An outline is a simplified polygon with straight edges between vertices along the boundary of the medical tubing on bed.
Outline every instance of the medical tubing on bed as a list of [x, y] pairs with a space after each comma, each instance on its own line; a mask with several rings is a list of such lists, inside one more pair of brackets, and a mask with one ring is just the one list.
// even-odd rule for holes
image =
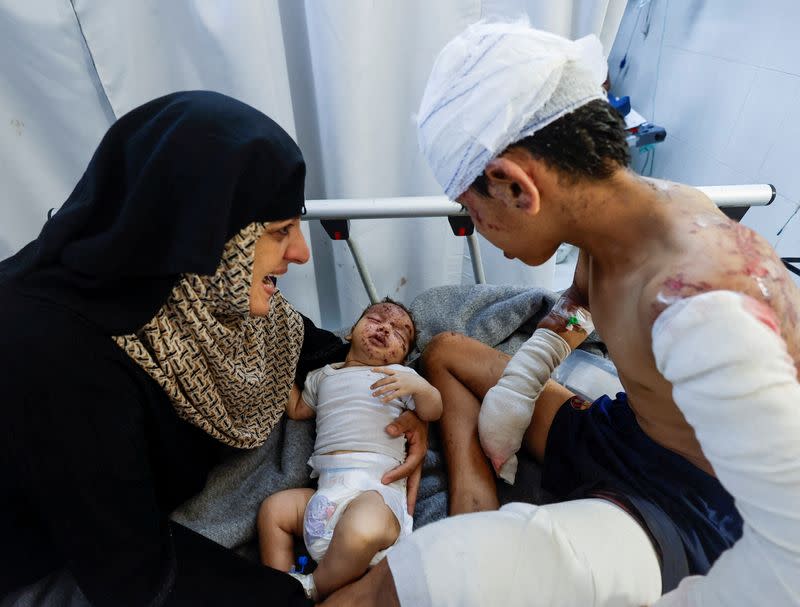
[[684, 578], [679, 587], [656, 602], [657, 607], [700, 605], [707, 607], [727, 605], [795, 605], [800, 599], [800, 392], [795, 366], [781, 337], [758, 317], [764, 305], [737, 293], [717, 290], [674, 303], [657, 320], [652, 331], [654, 355], [658, 369], [673, 386], [673, 399], [693, 429], [720, 482], [734, 497], [745, 524], [742, 538], [716, 561], [707, 575]]
[[564, 339], [550, 329], [537, 329], [510, 360], [497, 384], [488, 391], [484, 398], [479, 415], [478, 427], [481, 446], [493, 465], [498, 476], [510, 484], [514, 483], [517, 466], [516, 453], [520, 447], [525, 433], [531, 421], [535, 402], [554, 370], [570, 353], [570, 347]]

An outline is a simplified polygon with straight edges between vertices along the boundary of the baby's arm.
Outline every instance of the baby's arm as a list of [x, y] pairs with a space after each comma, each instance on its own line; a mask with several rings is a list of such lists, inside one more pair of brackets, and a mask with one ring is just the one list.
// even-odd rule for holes
[[418, 416], [424, 421], [435, 421], [439, 419], [442, 413], [443, 405], [440, 392], [422, 377], [418, 375], [414, 374], [420, 381], [418, 390], [412, 393], [415, 405], [415, 410]]
[[287, 414], [290, 419], [299, 420], [309, 419], [315, 416], [315, 410], [309, 406], [303, 399], [300, 390], [295, 383], [293, 384], [291, 390], [289, 400], [286, 406], [286, 410]]
[[386, 367], [376, 367], [371, 370], [387, 375], [373, 384], [370, 388], [375, 391], [372, 395], [381, 399], [383, 403], [387, 403], [396, 398], [410, 395], [414, 400], [416, 414], [422, 421], [435, 421], [440, 418], [442, 411], [442, 400], [439, 391], [418, 374], [412, 371], [399, 371]]

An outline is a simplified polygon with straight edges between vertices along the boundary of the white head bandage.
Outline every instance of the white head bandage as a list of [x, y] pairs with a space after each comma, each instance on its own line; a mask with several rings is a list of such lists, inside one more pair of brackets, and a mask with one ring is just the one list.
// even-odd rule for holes
[[533, 133], [591, 100], [606, 98], [602, 86], [608, 72], [600, 41], [593, 35], [573, 41], [532, 28], [525, 22], [507, 23], [479, 23], [471, 26], [444, 47], [434, 65], [417, 115], [418, 135], [421, 150], [448, 197], [454, 199], [464, 192], [483, 171], [487, 164], [511, 144]]

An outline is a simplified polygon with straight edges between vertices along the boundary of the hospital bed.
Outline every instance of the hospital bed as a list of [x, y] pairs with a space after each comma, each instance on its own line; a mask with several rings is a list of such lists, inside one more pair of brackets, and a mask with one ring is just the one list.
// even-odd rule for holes
[[[425, 217], [447, 217], [453, 234], [467, 239], [475, 284], [486, 284], [477, 237], [471, 220], [463, 207], [441, 195], [415, 197], [307, 200], [304, 221], [319, 220], [330, 239], [346, 241], [367, 295], [373, 304], [380, 300], [361, 251], [350, 231], [350, 220]], [[697, 188], [705, 194], [730, 218], [739, 222], [749, 208], [770, 205], [777, 196], [775, 187], [770, 184], [701, 186]], [[597, 354], [592, 354], [594, 359], [590, 365], [580, 358], [561, 369], [559, 379], [575, 391], [590, 397], [609, 392], [608, 386], [619, 385], [616, 371], [610, 361], [598, 362]], [[536, 464], [521, 462], [520, 474], [527, 478], [513, 489], [500, 485], [499, 490], [504, 491], [506, 500], [515, 499], [537, 503], [544, 496], [524, 494], [518, 487], [538, 487]], [[587, 352], [603, 351], [601, 344], [588, 344]], [[591, 376], [583, 377], [587, 369], [591, 369]], [[492, 344], [502, 350], [504, 346]], [[508, 313], [508, 307], [500, 313]], [[473, 292], [465, 289], [464, 294]]]
[[[241, 465], [230, 461], [209, 478], [208, 496], [232, 495], [232, 501], [214, 509], [210, 508], [202, 495], [194, 499], [205, 505], [204, 509], [189, 507], [186, 512], [198, 514], [194, 520], [184, 513], [173, 513], [174, 519], [243, 554], [254, 557], [252, 538], [245, 540], [252, 526], [252, 513], [259, 503], [249, 503], [236, 492], [237, 488], [249, 487], [247, 480], [279, 477], [282, 487], [301, 486], [306, 480], [305, 463], [313, 447], [313, 429], [311, 423], [284, 419], [268, 441], [259, 449], [243, 453]], [[349, 220], [416, 217], [449, 217], [451, 230], [458, 237], [465, 237], [473, 251], [473, 267], [476, 283], [485, 283], [473, 226], [467, 214], [461, 206], [442, 197], [421, 197], [324, 200], [308, 200], [304, 220], [320, 220], [331, 239], [347, 242], [371, 301], [378, 299], [357, 245], [349, 235]], [[446, 475], [440, 448], [433, 436], [425, 462], [424, 473], [415, 518], [422, 525], [446, 515]], [[728, 214], [739, 219], [749, 207], [769, 205], [776, 197], [775, 188], [768, 184], [703, 187], [699, 189]], [[501, 485], [501, 501], [528, 501], [532, 503], [544, 503], [546, 499], [536, 480], [536, 466], [522, 456], [518, 473], [519, 480], [514, 487]], [[77, 593], [73, 580], [56, 579], [53, 588], [41, 588], [44, 597], [51, 591], [63, 599], [63, 604], [75, 604], [68, 592]], [[282, 448], [290, 444], [297, 452], [287, 454]], [[220, 520], [207, 516], [209, 511], [220, 513]], [[798, 262], [800, 258], [791, 258], [786, 261]], [[306, 450], [296, 448], [305, 444]], [[221, 485], [227, 492], [217, 490]]]

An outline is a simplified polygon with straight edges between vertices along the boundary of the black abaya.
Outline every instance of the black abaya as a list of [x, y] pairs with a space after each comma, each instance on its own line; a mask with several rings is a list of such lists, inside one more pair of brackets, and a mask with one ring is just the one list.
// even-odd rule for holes
[[[227, 447], [179, 417], [161, 387], [113, 343], [112, 336], [131, 333], [153, 317], [181, 273], [213, 274], [225, 241], [248, 223], [294, 217], [302, 212], [304, 164], [297, 146], [275, 123], [251, 107], [216, 93], [192, 92], [173, 94], [146, 104], [120, 119], [107, 133], [71, 197], [44, 227], [38, 238], [0, 266], [0, 474], [5, 488], [0, 493], [0, 553], [0, 596], [64, 567], [76, 580], [84, 595], [95, 605], [288, 605], [307, 603], [299, 584], [288, 576], [244, 559], [166, 518], [170, 510], [202, 489], [207, 473]], [[303, 357], [342, 342], [307, 323]]]

